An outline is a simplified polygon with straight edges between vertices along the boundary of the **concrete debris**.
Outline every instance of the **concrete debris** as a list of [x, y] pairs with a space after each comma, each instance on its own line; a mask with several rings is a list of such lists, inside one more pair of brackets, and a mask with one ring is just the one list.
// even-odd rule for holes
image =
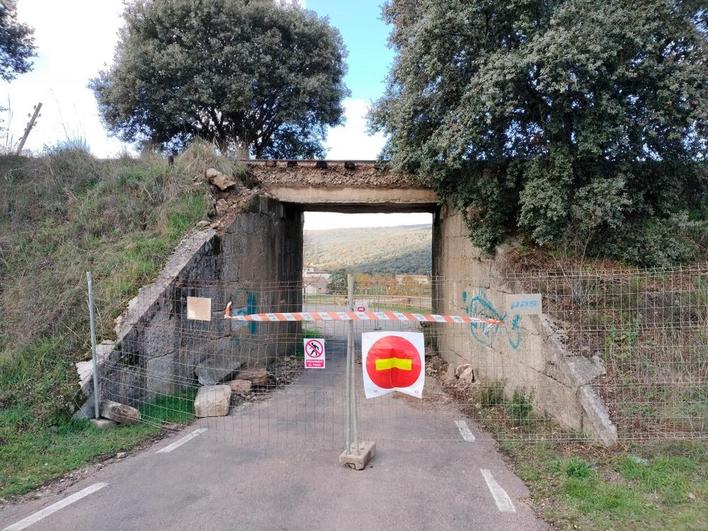
[[237, 379], [230, 382], [229, 385], [233, 393], [241, 396], [246, 395], [251, 392], [252, 383], [251, 381], [242, 379]]
[[599, 357], [595, 356], [591, 359], [581, 356], [566, 356], [567, 369], [573, 377], [575, 383], [580, 386], [588, 384], [597, 378], [606, 374], [606, 370], [602, 361]]
[[272, 366], [273, 379], [276, 386], [286, 385], [292, 382], [303, 370], [303, 361], [291, 356], [277, 359]]
[[205, 386], [200, 388], [195, 399], [194, 406], [195, 416], [200, 418], [209, 417], [218, 417], [228, 415], [232, 390], [229, 385], [216, 385], [212, 386]]
[[94, 402], [94, 397], [92, 393], [77, 411], [76, 410], [72, 416], [72, 420], [86, 420], [94, 418], [95, 413]]
[[[93, 361], [89, 359], [88, 361], [82, 361], [75, 364], [77, 372], [79, 376], [80, 386], [84, 396], [89, 397], [93, 391], [92, 387], [93, 383]], [[115, 343], [111, 341], [104, 341], [97, 345], [97, 361], [100, 367], [109, 357], [115, 347]]]
[[239, 379], [243, 380], [247, 380], [251, 382], [254, 386], [264, 386], [268, 385], [270, 377], [268, 371], [264, 368], [248, 368], [240, 371], [238, 375]]
[[595, 436], [601, 443], [608, 447], [614, 446], [617, 442], [617, 434], [616, 427], [610, 418], [609, 413], [602, 399], [596, 391], [591, 385], [584, 385], [578, 389], [577, 394], [579, 403], [583, 409], [588, 421], [592, 425]]
[[463, 364], [458, 366], [455, 370], [455, 377], [460, 378], [463, 372], [465, 372], [467, 369], [472, 368], [470, 364]]
[[474, 369], [469, 365], [465, 370], [460, 373], [459, 377], [459, 381], [465, 385], [469, 385], [475, 382], [476, 378]]
[[141, 419], [141, 414], [137, 409], [127, 405], [105, 399], [101, 404], [100, 414], [103, 418], [111, 420], [121, 424], [137, 424]]
[[197, 365], [195, 372], [200, 385], [211, 386], [219, 384], [228, 380], [239, 371], [241, 364], [240, 362], [225, 356], [216, 358], [208, 358]]
[[216, 208], [216, 215], [219, 216], [223, 216], [229, 211], [229, 207], [230, 205], [228, 201], [224, 199], [221, 199], [217, 200], [215, 208]]
[[127, 453], [125, 452], [119, 452], [116, 454], [116, 458], [119, 459], [125, 459], [123, 458], [127, 457]]
[[239, 183], [233, 178], [224, 174], [213, 168], [211, 168], [206, 170], [206, 177], [209, 183], [213, 185], [221, 191], [225, 191], [232, 188], [237, 187]]

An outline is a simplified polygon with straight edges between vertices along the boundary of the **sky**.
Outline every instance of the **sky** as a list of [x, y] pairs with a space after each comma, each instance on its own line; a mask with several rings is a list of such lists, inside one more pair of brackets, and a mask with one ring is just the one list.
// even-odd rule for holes
[[[33, 70], [8, 83], [3, 81], [2, 104], [10, 108], [9, 131], [15, 141], [19, 138], [35, 103], [42, 102], [43, 106], [37, 125], [32, 131], [25, 148], [35, 153], [67, 140], [84, 139], [93, 153], [100, 157], [114, 157], [126, 151], [131, 152], [131, 147], [110, 136], [101, 123], [93, 93], [87, 86], [89, 80], [112, 63], [118, 31], [122, 24], [123, 0], [18, 0], [18, 19], [34, 27], [37, 52]], [[343, 102], [347, 121], [344, 125], [330, 129], [326, 143], [329, 159], [369, 160], [377, 157], [385, 141], [383, 134], [369, 135], [366, 129], [366, 115], [372, 103], [383, 95], [386, 76], [394, 54], [387, 44], [389, 29], [381, 19], [381, 0], [359, 0], [355, 2], [334, 0], [299, 0], [306, 7], [327, 18], [341, 32], [348, 51], [348, 71], [345, 81], [352, 94]], [[395, 224], [414, 224], [431, 222], [428, 214], [412, 214], [405, 217], [377, 215], [340, 215], [324, 213], [306, 216], [306, 228], [313, 229], [341, 226], [379, 226]]]

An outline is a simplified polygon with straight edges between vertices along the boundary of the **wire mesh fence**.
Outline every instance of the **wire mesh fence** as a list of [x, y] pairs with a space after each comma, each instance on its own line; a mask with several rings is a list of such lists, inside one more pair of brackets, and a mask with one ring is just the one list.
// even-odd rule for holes
[[544, 293], [544, 311], [564, 330], [564, 346], [571, 352], [598, 358], [603, 362], [606, 372], [593, 382], [609, 411], [620, 440], [705, 438], [708, 432], [708, 264], [681, 268], [643, 270], [637, 269], [598, 269], [590, 271], [557, 271], [516, 275], [514, 279], [522, 289], [538, 291]]
[[[479, 420], [500, 439], [553, 440], [585, 440], [598, 438], [592, 408], [604, 403], [618, 440], [705, 438], [708, 431], [708, 266], [658, 271], [621, 270], [524, 273], [494, 279], [495, 289], [472, 281], [432, 278], [426, 282], [360, 281], [351, 302], [345, 293], [309, 295], [301, 282], [260, 283], [196, 281], [177, 283], [151, 320], [136, 325], [100, 369], [101, 397], [138, 407], [144, 422], [176, 426], [198, 415], [197, 424], [240, 444], [257, 447], [341, 448], [345, 443], [347, 320], [239, 320], [223, 318], [230, 301], [232, 316], [344, 312], [350, 308], [407, 315], [408, 319], [355, 320], [355, 391], [361, 437], [381, 444], [390, 441], [463, 442], [454, 421], [467, 415]], [[364, 399], [361, 359], [361, 333], [375, 331], [419, 331], [425, 335], [427, 378], [422, 400], [397, 394], [369, 400]], [[514, 313], [505, 298], [514, 293], [541, 293], [543, 314]], [[303, 338], [325, 339], [325, 369], [304, 369]], [[431, 313], [470, 316], [497, 322], [493, 327], [479, 323], [436, 322]], [[208, 301], [200, 316], [189, 314], [193, 301]]]

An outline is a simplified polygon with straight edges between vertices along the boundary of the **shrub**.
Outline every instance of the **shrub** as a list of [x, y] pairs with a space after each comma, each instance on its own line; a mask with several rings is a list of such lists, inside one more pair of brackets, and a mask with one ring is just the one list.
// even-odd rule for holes
[[618, 230], [607, 233], [603, 246], [605, 254], [610, 257], [639, 266], [650, 267], [654, 266], [665, 267], [680, 263], [686, 263], [697, 258], [699, 253], [699, 247], [696, 241], [691, 238], [687, 226], [688, 217], [684, 214], [665, 219], [651, 218], [625, 226]]
[[573, 457], [564, 463], [563, 472], [566, 477], [580, 479], [589, 478], [593, 472], [591, 465], [586, 461], [581, 458]]
[[515, 390], [511, 400], [507, 405], [507, 412], [514, 424], [519, 425], [529, 420], [533, 408], [530, 395], [529, 397], [524, 390]]
[[504, 403], [504, 387], [502, 383], [495, 383], [481, 387], [480, 392], [480, 403], [482, 407], [491, 407], [501, 405]]
[[462, 2], [455, 0], [420, 2], [392, 0], [384, 7], [384, 16], [392, 27], [391, 42], [396, 52], [385, 95], [373, 106], [371, 127], [387, 134], [386, 154], [390, 155], [394, 169], [418, 174], [421, 182], [437, 184], [438, 195], [466, 212], [472, 242], [490, 251], [508, 235], [514, 235], [539, 246], [562, 246], [577, 239], [580, 245], [571, 250], [603, 257], [617, 257], [638, 265], [653, 265], [690, 260], [693, 253], [677, 237], [669, 242], [668, 233], [675, 232], [676, 224], [659, 234], [651, 230], [633, 235], [638, 244], [644, 242], [654, 249], [644, 255], [626, 235], [654, 223], [663, 223], [681, 210], [696, 210], [708, 202], [708, 183], [705, 160], [707, 131], [704, 108], [694, 103], [706, 100], [704, 10], [696, 4], [648, 0], [639, 3], [579, 0], [556, 2]]

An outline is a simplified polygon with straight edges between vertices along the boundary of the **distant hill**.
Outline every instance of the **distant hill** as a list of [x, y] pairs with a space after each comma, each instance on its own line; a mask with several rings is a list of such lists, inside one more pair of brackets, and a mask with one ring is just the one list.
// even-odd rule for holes
[[414, 225], [390, 227], [320, 230], [306, 230], [304, 236], [304, 264], [330, 271], [343, 268], [350, 269], [358, 272], [400, 274], [430, 274], [432, 265], [431, 245], [432, 241], [432, 229], [430, 225]]

